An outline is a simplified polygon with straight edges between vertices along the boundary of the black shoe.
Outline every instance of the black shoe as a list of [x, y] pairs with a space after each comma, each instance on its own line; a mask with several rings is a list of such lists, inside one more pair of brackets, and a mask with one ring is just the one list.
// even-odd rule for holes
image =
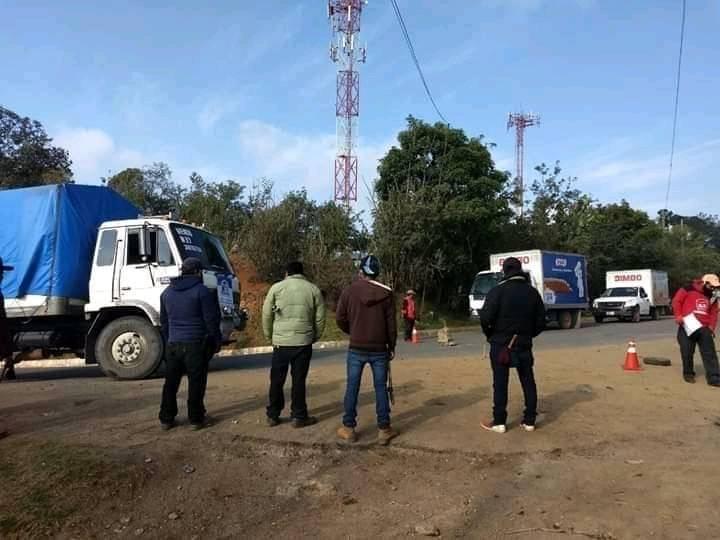
[[309, 416], [305, 418], [294, 418], [292, 421], [292, 428], [301, 428], [314, 425], [318, 422], [316, 417]]
[[164, 431], [168, 431], [175, 427], [175, 423], [174, 421], [169, 423], [163, 422], [161, 424], [161, 429]]
[[708, 385], [715, 387], [720, 387], [720, 381], [716, 380], [715, 380], [711, 382], [708, 382]]
[[270, 416], [266, 417], [266, 422], [268, 427], [274, 427], [278, 426], [281, 422], [279, 418], [277, 417], [268, 417]]
[[697, 381], [695, 381], [695, 376], [693, 375], [684, 375], [683, 377], [684, 381], [688, 383], [693, 384]]
[[212, 421], [210, 417], [206, 416], [201, 422], [191, 422], [191, 429], [194, 431], [198, 431], [203, 429], [212, 425]]

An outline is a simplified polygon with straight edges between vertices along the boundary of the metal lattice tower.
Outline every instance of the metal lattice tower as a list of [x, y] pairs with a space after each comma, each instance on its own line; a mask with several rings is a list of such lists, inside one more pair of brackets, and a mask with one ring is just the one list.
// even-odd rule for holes
[[332, 26], [333, 37], [330, 47], [330, 59], [338, 65], [336, 92], [336, 116], [337, 150], [334, 167], [334, 199], [349, 208], [351, 202], [357, 201], [358, 160], [356, 153], [356, 142], [358, 130], [359, 106], [359, 73], [354, 69], [358, 63], [364, 63], [366, 59], [366, 48], [358, 46], [361, 16], [366, 0], [328, 0], [328, 16]]
[[516, 188], [518, 196], [519, 214], [522, 217], [524, 210], [524, 135], [525, 128], [540, 124], [540, 119], [539, 115], [530, 113], [510, 113], [508, 118], [507, 127], [508, 131], [511, 127], [515, 127], [516, 131]]

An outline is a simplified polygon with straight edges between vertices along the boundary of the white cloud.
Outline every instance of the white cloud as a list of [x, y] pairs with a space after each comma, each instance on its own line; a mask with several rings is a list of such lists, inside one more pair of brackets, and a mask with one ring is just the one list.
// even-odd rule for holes
[[[258, 120], [249, 120], [241, 123], [238, 132], [238, 143], [241, 154], [251, 169], [250, 176], [259, 177], [264, 176], [275, 182], [279, 192], [306, 188], [309, 194], [320, 200], [332, 199], [334, 187], [332, 174], [336, 148], [336, 138], [334, 134], [323, 133], [317, 134], [296, 134]], [[358, 207], [367, 208], [367, 190], [365, 184], [371, 185], [375, 177], [378, 160], [383, 156], [394, 141], [370, 142], [361, 139], [357, 152], [359, 161], [360, 171], [358, 181]]]
[[54, 143], [68, 151], [73, 162], [72, 167], [75, 181], [79, 183], [98, 183], [100, 178], [117, 172], [127, 167], [140, 167], [147, 163], [142, 153], [133, 149], [118, 147], [111, 136], [103, 130], [94, 128], [66, 128], [58, 131], [54, 139]]
[[197, 122], [201, 130], [206, 133], [212, 130], [219, 121], [231, 115], [237, 111], [240, 105], [240, 100], [229, 98], [212, 98], [205, 102], [198, 114], [197, 118]]

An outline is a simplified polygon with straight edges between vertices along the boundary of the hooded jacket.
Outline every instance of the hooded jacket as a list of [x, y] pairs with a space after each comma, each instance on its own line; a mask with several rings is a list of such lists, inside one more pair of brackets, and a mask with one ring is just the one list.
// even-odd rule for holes
[[271, 287], [264, 301], [262, 311], [262, 324], [265, 337], [270, 340], [273, 346], [307, 346], [319, 340], [324, 331], [326, 322], [325, 307], [321, 292], [318, 287], [309, 281], [301, 274], [289, 276]]
[[350, 349], [372, 352], [394, 352], [397, 338], [396, 309], [392, 291], [389, 287], [378, 282], [359, 278], [342, 292], [336, 311], [336, 321], [339, 328], [350, 336]]
[[220, 318], [219, 304], [216, 297], [202, 282], [200, 276], [182, 276], [172, 280], [170, 286], [161, 294], [161, 331], [167, 343], [181, 343], [198, 342], [209, 340], [211, 344], [218, 348], [221, 343]]
[[509, 275], [499, 284], [491, 290], [488, 294], [480, 314], [481, 324], [484, 332], [490, 342], [501, 345], [508, 345], [513, 335], [517, 335], [516, 347], [520, 349], [527, 349], [532, 347], [532, 340], [545, 329], [545, 310], [544, 303], [539, 293], [529, 282], [527, 274], [521, 271]]
[[704, 283], [700, 280], [695, 280], [688, 286], [678, 290], [673, 299], [672, 304], [673, 313], [678, 324], [682, 324], [684, 317], [688, 315], [693, 314], [703, 326], [708, 327], [714, 332], [717, 324], [718, 314], [718, 303], [712, 301], [712, 295], [705, 291]]

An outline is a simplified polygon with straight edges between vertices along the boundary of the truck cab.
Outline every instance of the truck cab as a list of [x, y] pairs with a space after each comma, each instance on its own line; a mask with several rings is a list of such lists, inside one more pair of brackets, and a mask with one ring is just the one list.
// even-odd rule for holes
[[631, 320], [634, 322], [639, 322], [642, 316], [655, 316], [655, 311], [652, 307], [651, 299], [643, 287], [639, 286], [637, 287], [614, 287], [606, 289], [593, 303], [593, 314], [596, 322], [600, 323], [607, 318], [616, 318], [620, 320]]
[[499, 284], [503, 277], [502, 273], [485, 270], [477, 273], [470, 290], [469, 297], [469, 314], [471, 319], [479, 319], [480, 312], [485, 302], [486, 297], [490, 290]]
[[140, 378], [150, 375], [159, 365], [163, 355], [163, 343], [159, 332], [160, 320], [160, 296], [172, 279], [180, 275], [181, 262], [187, 257], [199, 258], [203, 265], [202, 282], [217, 293], [218, 308], [222, 317], [221, 329], [224, 340], [228, 341], [232, 330], [243, 328], [246, 316], [239, 306], [240, 297], [239, 284], [219, 238], [201, 228], [168, 219], [154, 217], [150, 218], [104, 222], [99, 228], [89, 283], [89, 301], [84, 308], [86, 317], [91, 323], [85, 346], [86, 362], [97, 363], [107, 374], [120, 378]]

